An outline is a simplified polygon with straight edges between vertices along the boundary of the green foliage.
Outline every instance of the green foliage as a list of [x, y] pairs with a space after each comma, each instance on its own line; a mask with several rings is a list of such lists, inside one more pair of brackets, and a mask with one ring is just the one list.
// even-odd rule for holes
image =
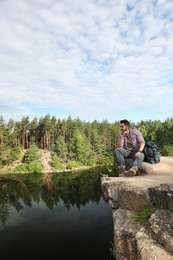
[[102, 156], [101, 159], [101, 165], [112, 165], [114, 162], [112, 157], [108, 156], [104, 157], [106, 156]]
[[40, 156], [40, 155], [38, 147], [35, 145], [31, 145], [31, 146], [26, 152], [24, 156], [24, 163], [16, 167], [14, 172], [17, 173], [39, 173], [43, 171], [43, 168], [40, 161], [39, 162]]
[[17, 146], [19, 147], [13, 147], [11, 150], [11, 155], [12, 161], [13, 161], [17, 160], [22, 150], [22, 146]]
[[100, 173], [101, 177], [109, 177], [108, 174]]
[[54, 153], [52, 159], [52, 166], [57, 170], [61, 170], [65, 169], [65, 167], [60, 161], [57, 155], [57, 154]]
[[154, 207], [149, 204], [146, 205], [142, 208], [137, 211], [134, 216], [134, 220], [136, 223], [145, 224], [146, 224], [146, 223], [151, 216], [153, 214], [158, 210], [165, 210], [166, 208], [166, 206], [162, 204], [158, 205], [155, 207]]
[[43, 168], [40, 162], [33, 161], [33, 162], [28, 163], [24, 163], [16, 167], [14, 172], [17, 173], [39, 173], [43, 172]]
[[21, 146], [16, 147], [12, 147], [3, 145], [0, 145], [0, 167], [1, 169], [4, 165], [8, 165], [11, 164], [11, 163], [19, 158], [22, 148]]
[[54, 150], [57, 154], [58, 156], [64, 160], [66, 160], [67, 156], [67, 154], [68, 148], [66, 142], [65, 144], [65, 140], [64, 136], [59, 135], [57, 139], [56, 138], [56, 143], [54, 149]]
[[161, 152], [163, 154], [165, 155], [163, 156], [173, 156], [173, 145], [166, 144], [168, 145], [163, 145]]
[[103, 165], [105, 166], [101, 165], [103, 166], [99, 169], [102, 170], [100, 172], [100, 176], [103, 177], [117, 177], [116, 174], [117, 174], [117, 170], [115, 170], [115, 166], [109, 165]]
[[74, 133], [72, 145], [72, 151], [75, 155], [75, 157], [74, 159], [84, 165], [88, 165], [88, 163], [90, 159], [90, 154], [92, 153], [91, 149], [91, 145], [84, 134], [79, 133], [79, 131], [75, 131]]
[[24, 163], [30, 163], [34, 161], [38, 161], [40, 158], [39, 150], [37, 146], [33, 144], [26, 152], [24, 156]]
[[67, 165], [67, 169], [71, 169], [80, 167], [81, 165], [81, 163], [74, 161], [68, 161]]
[[43, 172], [43, 168], [40, 162], [32, 161], [34, 162], [32, 162], [29, 164], [29, 168], [28, 172], [31, 173], [39, 173]]
[[14, 173], [28, 173], [28, 164], [24, 163], [20, 165], [15, 168]]
[[150, 205], [147, 205], [141, 209], [136, 213], [134, 217], [134, 221], [141, 224], [145, 224], [153, 213], [157, 210]]
[[5, 165], [9, 165], [9, 164], [11, 161], [11, 148], [9, 146], [5, 147], [6, 146], [2, 145], [0, 147], [0, 166], [3, 167]]

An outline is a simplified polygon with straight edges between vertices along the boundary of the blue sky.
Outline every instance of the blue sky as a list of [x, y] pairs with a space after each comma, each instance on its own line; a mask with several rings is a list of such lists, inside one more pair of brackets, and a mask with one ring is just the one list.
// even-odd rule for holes
[[54, 0], [0, 0], [0, 114], [7, 120], [11, 119], [18, 120], [29, 115], [30, 119], [43, 117], [49, 114], [63, 119], [70, 116], [74, 119], [79, 117], [82, 121], [105, 120], [112, 122], [118, 121], [125, 118], [133, 122], [138, 122], [142, 120], [159, 120], [163, 121], [173, 116], [173, 0]]

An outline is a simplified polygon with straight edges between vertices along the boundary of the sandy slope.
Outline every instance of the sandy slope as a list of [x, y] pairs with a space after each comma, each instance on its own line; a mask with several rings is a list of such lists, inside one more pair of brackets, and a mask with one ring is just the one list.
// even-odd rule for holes
[[41, 158], [40, 160], [43, 166], [45, 172], [52, 171], [52, 157], [51, 153], [52, 153], [51, 151], [43, 150], [42, 151], [40, 148]]

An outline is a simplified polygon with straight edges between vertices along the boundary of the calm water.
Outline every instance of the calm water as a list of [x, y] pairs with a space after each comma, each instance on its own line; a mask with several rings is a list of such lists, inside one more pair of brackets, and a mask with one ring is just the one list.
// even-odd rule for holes
[[104, 200], [100, 185], [100, 175], [98, 170], [79, 172], [77, 173], [61, 173], [50, 175], [45, 179], [45, 175], [36, 174], [28, 175], [0, 175], [0, 260], [17, 259], [34, 259], [42, 257], [46, 257], [49, 259], [70, 259], [75, 257], [77, 259], [114, 259], [110, 251], [113, 240], [113, 231], [112, 212], [108, 203]]

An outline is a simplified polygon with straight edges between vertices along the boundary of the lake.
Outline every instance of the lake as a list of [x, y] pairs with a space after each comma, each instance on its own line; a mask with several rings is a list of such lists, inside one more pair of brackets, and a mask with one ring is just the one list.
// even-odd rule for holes
[[13, 259], [33, 259], [45, 257], [52, 259], [69, 259], [73, 258], [80, 259], [102, 259], [104, 260], [115, 259], [111, 252], [113, 240], [113, 228], [112, 211], [109, 204], [105, 200], [101, 190], [100, 169], [93, 169], [88, 171], [48, 174], [40, 174], [0, 175], [0, 259], [4, 260]]

